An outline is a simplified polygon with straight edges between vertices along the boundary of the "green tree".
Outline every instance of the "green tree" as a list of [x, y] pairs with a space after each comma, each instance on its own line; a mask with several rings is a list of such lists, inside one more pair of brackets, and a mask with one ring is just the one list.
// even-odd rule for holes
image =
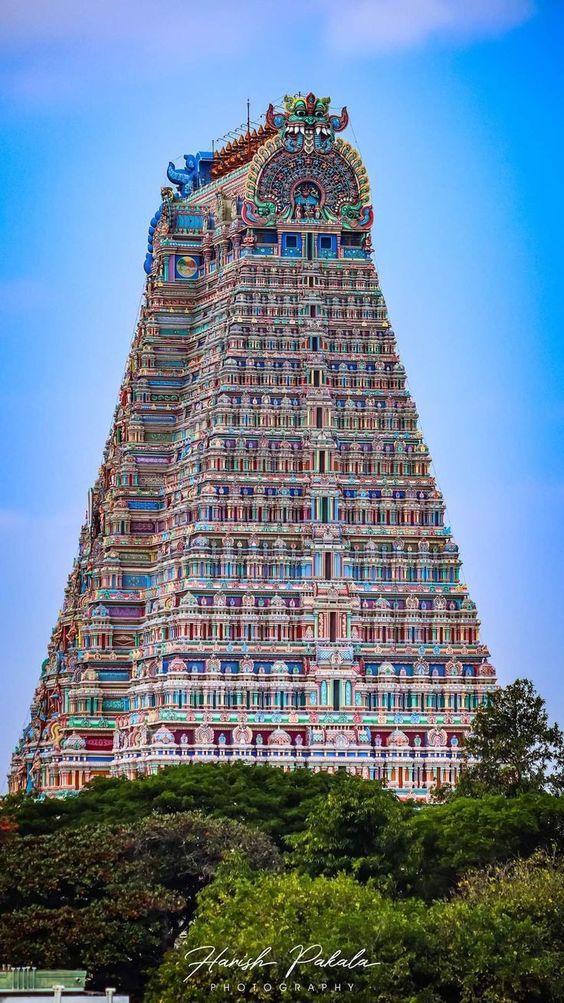
[[414, 810], [411, 805], [402, 804], [393, 793], [374, 782], [368, 782], [357, 777], [342, 774], [324, 799], [313, 808], [303, 831], [289, 838], [287, 842], [293, 851], [292, 864], [313, 876], [320, 875], [332, 876], [345, 871], [364, 883], [370, 878], [377, 878], [380, 888], [391, 888], [396, 885], [407, 857], [408, 849], [406, 820], [412, 816]]
[[508, 798], [502, 795], [486, 795], [481, 798], [460, 797], [441, 805], [425, 805], [405, 821], [403, 838], [409, 846], [408, 862], [397, 876], [398, 887], [402, 894], [414, 894], [428, 901], [446, 896], [469, 870], [506, 862], [517, 857], [526, 858], [540, 849], [562, 851], [564, 847], [564, 800], [541, 792]]
[[463, 882], [456, 897], [450, 901], [437, 904], [429, 912], [427, 934], [442, 947], [440, 963], [437, 967], [436, 987], [442, 999], [449, 1001], [493, 1003], [559, 1003], [564, 999], [564, 871], [562, 863], [540, 854], [527, 861], [519, 861], [485, 872], [475, 872]]
[[354, 777], [343, 776], [323, 801], [318, 803], [308, 818], [304, 831], [287, 840], [293, 851], [287, 858], [290, 866], [314, 876], [333, 876], [340, 872], [351, 874], [363, 883], [372, 879], [380, 890], [406, 897], [412, 895], [431, 901], [449, 894], [468, 870], [505, 862], [517, 856], [526, 857], [542, 848], [560, 851], [564, 848], [564, 800], [544, 793], [534, 793], [508, 798], [502, 795], [485, 795], [480, 798], [460, 797], [440, 805], [415, 806], [401, 803], [387, 790]]
[[[557, 1003], [564, 998], [564, 871], [563, 864], [542, 854], [491, 870], [472, 872], [454, 897], [428, 907], [416, 899], [396, 902], [349, 876], [311, 878], [295, 871], [284, 875], [233, 875], [220, 868], [214, 882], [199, 895], [197, 913], [186, 937], [179, 940], [150, 981], [144, 1003], [199, 1003], [210, 998], [212, 984], [247, 985], [239, 999], [302, 1003], [320, 998], [320, 984], [325, 983], [324, 1000], [342, 1000], [344, 994], [333, 989], [334, 984], [354, 983], [349, 997], [360, 1003]], [[367, 960], [380, 963], [373, 967], [346, 969], [301, 964], [288, 974], [288, 968], [296, 958], [295, 945], [319, 945], [324, 959], [336, 951], [349, 960], [364, 946]], [[250, 962], [270, 948], [263, 961], [276, 961], [275, 966], [244, 971], [236, 967], [196, 967], [213, 946], [215, 956], [225, 947], [224, 958]]]
[[251, 766], [237, 761], [229, 765], [205, 763], [169, 767], [154, 775], [131, 780], [110, 778], [98, 779], [75, 796], [64, 799], [47, 799], [40, 801], [32, 797], [5, 797], [0, 808], [0, 816], [14, 821], [22, 834], [45, 834], [70, 827], [96, 825], [100, 823], [126, 824], [156, 812], [165, 814], [198, 810], [209, 816], [249, 823], [267, 833], [281, 846], [285, 835], [304, 829], [305, 820], [317, 801], [325, 796], [335, 783], [336, 778], [327, 773], [314, 773], [308, 770], [285, 771], [271, 766]]
[[94, 988], [114, 983], [139, 997], [148, 971], [158, 965], [164, 953], [192, 918], [196, 893], [210, 881], [220, 863], [228, 860], [233, 867], [242, 859], [248, 859], [254, 868], [280, 868], [280, 856], [267, 836], [237, 823], [203, 818], [193, 813], [149, 818], [132, 825], [83, 827], [46, 836], [17, 837], [0, 848], [0, 956], [13, 964], [45, 967], [88, 968]]
[[564, 736], [557, 724], [549, 724], [545, 703], [528, 679], [517, 679], [514, 683], [491, 692], [489, 704], [481, 706], [476, 714], [471, 732], [465, 743], [466, 766], [462, 771], [457, 790], [462, 795], [479, 796], [485, 792], [514, 796], [518, 794], [545, 790], [560, 794], [564, 788]]
[[[427, 942], [424, 931], [425, 907], [416, 901], [398, 904], [346, 875], [313, 878], [295, 871], [285, 875], [233, 876], [222, 870], [214, 882], [199, 896], [197, 915], [186, 936], [170, 951], [149, 986], [144, 1003], [179, 1003], [209, 1000], [212, 984], [246, 984], [246, 991], [236, 998], [277, 1003], [300, 1003], [321, 998], [320, 985], [327, 984], [322, 998], [328, 1001], [343, 1000], [343, 991], [333, 991], [334, 984], [354, 983], [354, 989], [345, 996], [360, 1003], [430, 1003], [441, 998], [421, 988], [427, 979]], [[367, 968], [320, 967], [302, 960], [292, 972], [287, 971], [298, 954], [294, 948], [318, 945], [325, 960], [335, 952], [350, 960], [364, 947], [366, 960], [376, 966]], [[274, 966], [242, 971], [236, 968], [204, 967], [194, 972], [194, 960], [202, 960], [204, 944], [226, 949], [227, 959], [252, 960], [270, 948], [263, 960], [276, 962]], [[309, 957], [318, 952], [314, 947]]]

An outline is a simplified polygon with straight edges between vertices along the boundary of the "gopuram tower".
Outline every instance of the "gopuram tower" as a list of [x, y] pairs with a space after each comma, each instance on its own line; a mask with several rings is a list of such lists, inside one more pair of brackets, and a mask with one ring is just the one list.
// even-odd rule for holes
[[460, 560], [435, 480], [372, 258], [369, 180], [359, 154], [342, 136], [348, 113], [331, 114], [328, 98], [286, 97], [283, 111], [269, 107], [265, 125], [216, 152], [187, 156], [181, 170], [170, 164], [160, 207], [150, 223], [144, 299], [100, 472], [90, 494], [86, 524], [24, 732], [11, 762], [10, 789], [57, 795], [75, 791], [99, 774], [135, 777], [175, 763], [243, 761], [295, 769], [345, 771], [383, 780], [400, 795], [425, 799], [434, 785], [456, 781], [466, 731], [495, 681], [473, 603], [459, 578]]

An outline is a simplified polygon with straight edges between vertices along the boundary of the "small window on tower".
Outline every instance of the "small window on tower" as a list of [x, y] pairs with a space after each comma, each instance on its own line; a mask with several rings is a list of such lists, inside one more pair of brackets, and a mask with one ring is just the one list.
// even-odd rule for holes
[[289, 248], [297, 248], [298, 244], [298, 238], [296, 234], [286, 234], [286, 246]]
[[332, 237], [328, 236], [320, 235], [320, 247], [323, 249], [332, 249]]

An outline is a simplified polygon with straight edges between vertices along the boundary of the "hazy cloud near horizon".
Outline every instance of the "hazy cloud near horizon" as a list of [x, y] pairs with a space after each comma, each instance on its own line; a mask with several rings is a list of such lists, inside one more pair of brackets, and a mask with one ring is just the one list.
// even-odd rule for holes
[[5, 0], [0, 8], [0, 49], [6, 56], [1, 76], [12, 100], [48, 105], [77, 93], [77, 74], [80, 79], [79, 91], [112, 73], [135, 72], [141, 81], [151, 79], [158, 65], [183, 63], [188, 68], [214, 56], [232, 52], [234, 38], [251, 38], [260, 50], [276, 39], [281, 52], [294, 41], [296, 32], [309, 34], [314, 45], [338, 56], [366, 56], [407, 52], [433, 42], [446, 46], [463, 46], [507, 32], [533, 17], [537, 9], [535, 0], [346, 0], [310, 0], [306, 3], [289, 0], [282, 18], [279, 5], [271, 0], [244, 0], [236, 5], [228, 0], [219, 0], [200, 10], [175, 0], [158, 9], [152, 0], [99, 0], [94, 4], [77, 4], [76, 0], [38, 0], [32, 5], [15, 0]]

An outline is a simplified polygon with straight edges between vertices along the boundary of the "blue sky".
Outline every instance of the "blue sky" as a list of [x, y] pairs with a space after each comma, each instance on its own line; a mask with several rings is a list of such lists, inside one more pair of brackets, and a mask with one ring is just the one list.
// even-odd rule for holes
[[199, 12], [176, 0], [162, 6], [148, 0], [38, 0], [33, 4], [4, 0], [0, 8], [0, 120], [3, 154], [0, 170], [3, 252], [0, 268], [2, 453], [0, 513], [2, 643], [1, 773], [23, 724], [75, 551], [89, 486], [96, 476], [142, 294], [146, 234], [169, 160], [203, 148], [244, 120], [247, 95], [255, 118], [286, 92], [314, 90], [348, 106], [351, 122], [347, 136], [361, 151], [371, 179], [375, 214], [374, 241], [381, 282], [464, 564], [463, 574], [480, 609], [483, 633], [502, 682], [527, 674], [547, 699], [552, 716], [564, 721], [562, 670], [563, 448], [562, 240], [563, 224], [563, 9], [558, 0], [315, 0], [208, 4]]

